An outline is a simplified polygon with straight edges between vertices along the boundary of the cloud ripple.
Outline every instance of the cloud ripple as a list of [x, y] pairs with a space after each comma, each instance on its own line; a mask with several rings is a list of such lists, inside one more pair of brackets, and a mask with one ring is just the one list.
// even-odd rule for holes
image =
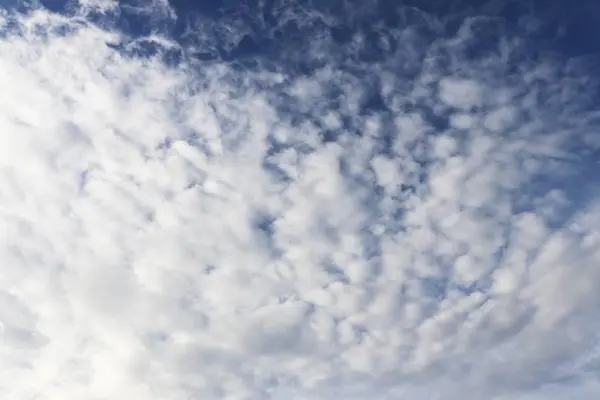
[[591, 396], [598, 392], [596, 347], [600, 298], [600, 204], [595, 183], [598, 170], [598, 112], [594, 107], [597, 91], [592, 59], [564, 55], [536, 36], [539, 23], [532, 15], [518, 24], [492, 7], [443, 14], [384, 1], [366, 3], [358, 10], [336, 1], [314, 8], [307, 2], [251, 2], [219, 13], [209, 10], [183, 20], [166, 1], [117, 3], [109, 0], [81, 0], [60, 14], [41, 7], [0, 13], [0, 396], [4, 399], [268, 399], [272, 398], [493, 399]]

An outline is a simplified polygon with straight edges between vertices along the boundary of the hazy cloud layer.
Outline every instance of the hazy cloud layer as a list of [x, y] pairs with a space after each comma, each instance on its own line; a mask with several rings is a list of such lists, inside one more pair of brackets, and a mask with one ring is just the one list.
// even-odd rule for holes
[[[389, 26], [372, 26], [368, 8], [342, 14], [283, 1], [268, 5], [272, 17], [247, 21], [257, 6], [240, 7], [242, 18], [188, 20], [182, 31], [168, 2], [134, 3], [120, 10], [113, 1], [82, 0], [65, 15], [42, 10], [19, 14], [6, 10], [0, 16], [0, 398], [4, 399], [305, 399], [588, 399], [599, 393], [597, 343], [600, 324], [600, 223], [597, 88], [589, 60], [567, 58], [529, 40], [534, 20], [514, 26], [495, 17], [459, 16], [448, 20], [408, 7], [398, 7]], [[147, 37], [127, 35], [115, 21], [123, 13], [134, 14], [157, 29]], [[259, 52], [247, 43], [261, 39], [271, 43]], [[166, 32], [185, 32], [176, 42]]]

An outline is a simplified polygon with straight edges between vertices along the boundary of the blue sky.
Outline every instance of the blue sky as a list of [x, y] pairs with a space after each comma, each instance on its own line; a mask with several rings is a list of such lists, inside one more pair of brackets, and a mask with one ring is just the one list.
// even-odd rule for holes
[[594, 2], [538, 1], [323, 1], [278, 0], [217, 2], [80, 0], [0, 3], [0, 398], [5, 399], [220, 399], [437, 399], [492, 400], [587, 399], [599, 394], [600, 239], [598, 67], [598, 14]]

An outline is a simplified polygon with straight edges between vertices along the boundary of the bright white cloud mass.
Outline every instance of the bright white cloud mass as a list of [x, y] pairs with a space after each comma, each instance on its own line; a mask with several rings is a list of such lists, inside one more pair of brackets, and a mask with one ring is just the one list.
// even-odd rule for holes
[[[528, 40], [535, 28], [533, 19], [514, 26], [486, 15], [447, 19], [406, 6], [397, 6], [394, 26], [369, 24], [369, 7], [339, 14], [289, 1], [266, 2], [278, 21], [189, 19], [183, 41], [170, 37], [175, 11], [166, 1], [140, 2], [128, 8], [156, 27], [136, 36], [116, 24], [123, 12], [113, 0], [81, 0], [63, 14], [36, 7], [18, 12], [6, 5], [0, 15], [0, 398], [4, 400], [375, 399], [414, 400], [593, 399], [600, 394], [600, 361], [596, 344], [600, 336], [600, 199], [598, 189], [600, 138], [593, 60], [560, 55]], [[257, 32], [272, 41], [267, 55], [229, 57]], [[281, 38], [281, 31], [290, 24], [299, 33]], [[345, 25], [357, 28], [341, 35]]]

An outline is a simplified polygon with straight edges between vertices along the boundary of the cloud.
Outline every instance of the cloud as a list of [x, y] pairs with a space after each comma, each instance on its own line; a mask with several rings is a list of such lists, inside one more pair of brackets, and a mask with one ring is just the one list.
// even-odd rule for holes
[[[527, 30], [505, 30], [483, 18], [465, 18], [458, 32], [451, 32], [440, 17], [403, 6], [394, 11], [406, 24], [369, 30], [372, 13], [350, 13], [336, 19], [329, 11], [279, 3], [270, 10], [278, 22], [246, 25], [243, 19], [206, 25], [190, 23], [183, 42], [158, 29], [146, 38], [123, 34], [114, 18], [119, 11], [114, 1], [85, 1], [67, 15], [38, 8], [25, 15], [4, 11], [0, 19], [0, 354], [0, 396], [4, 399], [100, 399], [157, 397], [172, 400], [194, 397], [222, 399], [339, 398], [536, 399], [551, 391], [557, 399], [597, 393], [597, 359], [588, 355], [596, 346], [600, 303], [600, 204], [592, 183], [597, 168], [596, 115], [589, 102], [596, 83], [584, 64], [561, 55], [537, 57]], [[247, 52], [238, 64], [229, 58], [245, 36], [270, 42], [265, 53]], [[175, 18], [175, 11], [162, 1], [152, 9], [133, 6], [126, 10], [162, 21]], [[483, 23], [500, 38], [495, 42], [476, 41]], [[386, 42], [380, 53], [366, 53], [366, 46]], [[351, 40], [339, 32], [346, 26], [358, 31]], [[298, 32], [317, 32], [304, 39], [288, 27], [295, 22]]]

